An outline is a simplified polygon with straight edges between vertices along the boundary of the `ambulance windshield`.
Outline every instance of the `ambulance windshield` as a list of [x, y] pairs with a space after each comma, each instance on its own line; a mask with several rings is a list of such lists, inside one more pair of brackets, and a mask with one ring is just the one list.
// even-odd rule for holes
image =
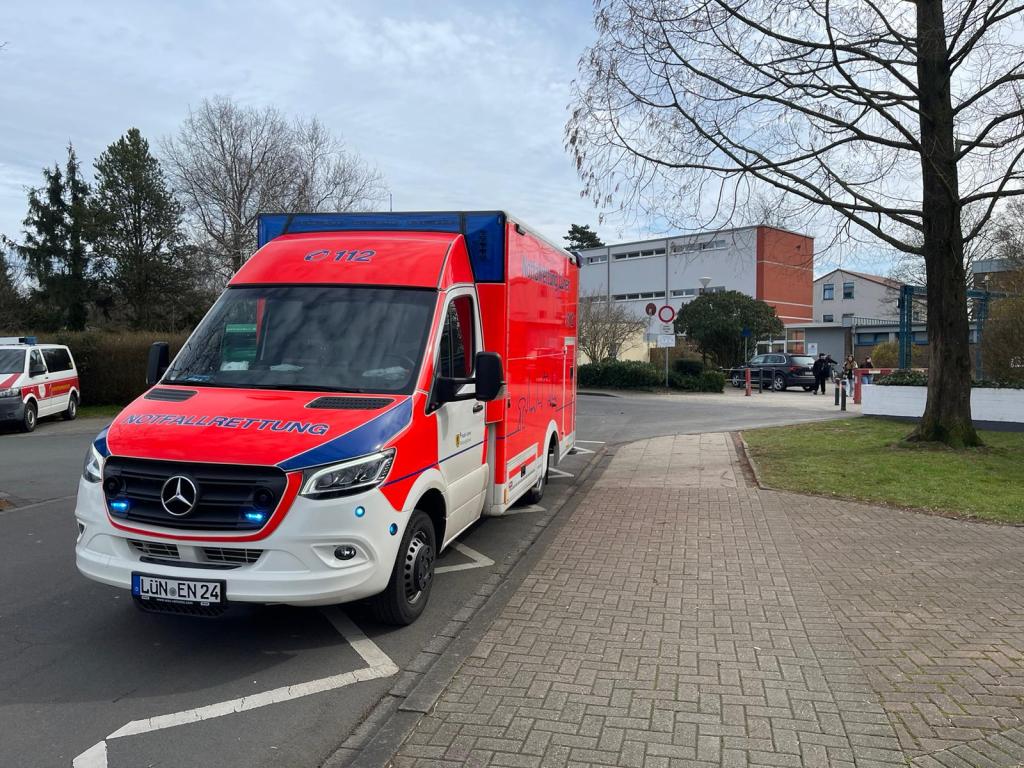
[[167, 371], [162, 383], [180, 385], [352, 392], [411, 393], [431, 323], [437, 293], [428, 290], [326, 285], [302, 285], [294, 286], [250, 286], [229, 288], [213, 307]]
[[0, 374], [5, 374], [22, 373], [25, 369], [25, 350], [19, 349], [0, 349]]

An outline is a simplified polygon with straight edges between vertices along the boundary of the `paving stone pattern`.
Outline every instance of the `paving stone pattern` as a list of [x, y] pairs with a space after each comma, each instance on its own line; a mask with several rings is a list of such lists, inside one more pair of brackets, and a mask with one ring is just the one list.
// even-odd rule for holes
[[448, 687], [392, 762], [401, 768], [436, 766], [827, 766], [1010, 767], [1024, 762], [1024, 529], [975, 524], [875, 507], [759, 490], [747, 484], [728, 434], [657, 438], [622, 447]]

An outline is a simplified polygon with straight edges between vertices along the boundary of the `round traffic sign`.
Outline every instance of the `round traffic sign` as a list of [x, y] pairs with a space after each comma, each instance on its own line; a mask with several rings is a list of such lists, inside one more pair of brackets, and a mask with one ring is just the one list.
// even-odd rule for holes
[[671, 323], [674, 319], [676, 314], [674, 308], [668, 305], [663, 305], [658, 311], [658, 317], [661, 322], [666, 323]]
[[654, 316], [657, 310], [656, 306], [653, 302], [646, 304], [645, 311], [648, 316]]

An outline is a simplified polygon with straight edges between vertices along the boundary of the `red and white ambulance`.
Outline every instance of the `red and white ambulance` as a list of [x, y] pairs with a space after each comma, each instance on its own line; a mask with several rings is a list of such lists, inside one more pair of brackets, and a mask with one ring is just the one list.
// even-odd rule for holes
[[67, 420], [75, 419], [80, 398], [79, 378], [73, 357], [66, 346], [51, 344], [37, 344], [34, 337], [1, 337], [0, 342], [0, 422], [16, 422], [22, 431], [30, 432], [35, 429], [39, 418], [61, 414]]
[[574, 256], [534, 234], [503, 212], [263, 215], [259, 225], [259, 246], [169, 366], [166, 344], [151, 349], [148, 391], [127, 407], [95, 440], [86, 458], [77, 501], [77, 566], [84, 575], [129, 590], [142, 608], [215, 615], [232, 602], [324, 605], [372, 597], [382, 619], [408, 624], [420, 615], [430, 593], [435, 557], [482, 515], [501, 515], [521, 497], [540, 500], [548, 470], [574, 446], [578, 264]]

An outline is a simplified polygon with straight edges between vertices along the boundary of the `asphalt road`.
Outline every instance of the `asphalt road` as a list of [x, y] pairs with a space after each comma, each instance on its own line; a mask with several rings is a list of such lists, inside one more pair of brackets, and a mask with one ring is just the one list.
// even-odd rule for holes
[[[427, 611], [413, 627], [398, 629], [378, 625], [358, 607], [339, 609], [256, 608], [214, 620], [149, 615], [136, 611], [126, 593], [85, 580], [74, 568], [73, 499], [86, 446], [107, 420], [45, 421], [32, 436], [0, 431], [0, 489], [15, 506], [0, 513], [0, 766], [27, 768], [76, 765], [80, 768], [139, 766], [281, 766], [313, 768], [322, 764], [394, 682], [393, 666], [404, 669], [464, 605], [494, 561], [501, 561], [534, 525], [531, 511], [481, 522], [459, 541], [470, 549], [450, 550], [437, 565], [464, 567], [439, 574]], [[740, 428], [833, 416], [823, 399], [795, 392], [744, 399], [736, 393], [710, 396], [581, 396], [578, 408], [580, 446], [588, 450], [652, 435]], [[571, 492], [575, 477], [553, 477], [543, 504], [551, 506]], [[594, 455], [585, 453], [569, 457], [560, 467], [565, 474], [578, 475]], [[362, 633], [374, 644], [361, 643]]]

